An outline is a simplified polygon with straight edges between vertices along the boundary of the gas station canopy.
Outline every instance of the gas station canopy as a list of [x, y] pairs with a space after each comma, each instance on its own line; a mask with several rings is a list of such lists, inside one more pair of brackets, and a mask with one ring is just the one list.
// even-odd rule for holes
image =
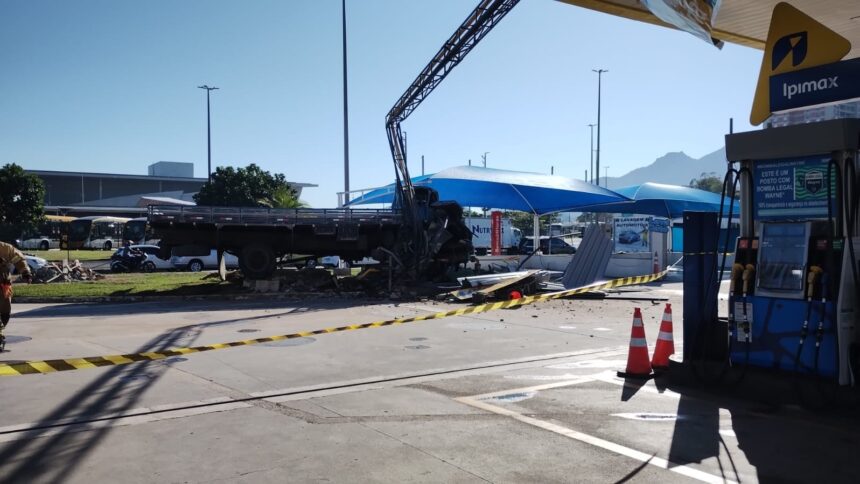
[[[772, 13], [779, 0], [723, 0], [717, 16], [712, 35], [716, 38], [724, 41], [760, 49], [764, 48]], [[860, 57], [860, 1], [852, 0], [791, 0], [789, 3], [849, 40], [854, 47], [846, 58]], [[658, 19], [638, 0], [557, 0], [569, 4], [626, 18], [672, 28], [674, 27]]]

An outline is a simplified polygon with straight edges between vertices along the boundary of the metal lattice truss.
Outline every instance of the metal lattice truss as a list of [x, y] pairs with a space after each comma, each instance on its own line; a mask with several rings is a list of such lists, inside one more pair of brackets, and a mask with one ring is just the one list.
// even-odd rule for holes
[[386, 128], [395, 167], [397, 180], [402, 186], [400, 202], [408, 215], [414, 208], [414, 191], [409, 174], [400, 123], [405, 120], [480, 41], [520, 0], [482, 0], [446, 42], [390, 110], [386, 118]]

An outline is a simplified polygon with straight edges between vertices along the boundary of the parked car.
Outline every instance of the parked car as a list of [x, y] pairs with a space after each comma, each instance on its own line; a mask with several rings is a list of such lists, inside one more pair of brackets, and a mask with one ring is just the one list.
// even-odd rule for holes
[[[545, 254], [572, 254], [576, 253], [576, 248], [566, 242], [562, 239], [557, 237], [550, 238], [546, 237], [541, 237], [540, 242], [540, 249]], [[518, 249], [521, 254], [531, 254], [534, 250], [533, 237], [526, 237], [521, 240]]]
[[35, 274], [36, 270], [48, 264], [47, 260], [42, 258], [26, 254], [25, 255], [25, 260], [31, 272]]
[[629, 230], [620, 233], [618, 237], [619, 242], [623, 244], [631, 244], [637, 242], [641, 240], [640, 234], [634, 231]]
[[[181, 270], [187, 270], [193, 272], [198, 272], [205, 269], [218, 269], [218, 261], [217, 250], [212, 249], [208, 255], [202, 256], [179, 256], [175, 255], [170, 258], [170, 264], [175, 268]], [[238, 268], [239, 265], [237, 257], [229, 253], [225, 253], [225, 264], [228, 269]]]

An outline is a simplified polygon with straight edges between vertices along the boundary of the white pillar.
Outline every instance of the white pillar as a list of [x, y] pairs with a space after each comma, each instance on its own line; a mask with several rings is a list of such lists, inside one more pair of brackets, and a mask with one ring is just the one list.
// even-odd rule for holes
[[533, 246], [535, 251], [540, 251], [540, 247], [539, 242], [540, 238], [540, 234], [539, 215], [535, 213], [533, 216], [533, 223], [534, 227], [533, 230], [534, 244]]

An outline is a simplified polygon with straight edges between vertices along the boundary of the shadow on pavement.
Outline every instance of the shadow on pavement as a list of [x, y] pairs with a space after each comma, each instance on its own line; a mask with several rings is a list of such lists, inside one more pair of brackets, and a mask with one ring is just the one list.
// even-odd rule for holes
[[[761, 482], [860, 482], [860, 467], [857, 463], [857, 451], [860, 447], [860, 420], [855, 412], [837, 416], [832, 410], [826, 414], [803, 411], [792, 406], [774, 404], [772, 397], [757, 395], [754, 390], [733, 391], [724, 387], [715, 387], [708, 390], [674, 384], [663, 381], [658, 386], [680, 395], [668, 459], [674, 465], [683, 465], [715, 459], [724, 479], [739, 482], [749, 481], [751, 477]], [[731, 427], [724, 421], [721, 429], [720, 413], [731, 415]]]
[[[84, 461], [86, 457], [108, 434], [112, 429], [109, 423], [102, 422], [56, 425], [57, 421], [68, 419], [80, 421], [102, 417], [108, 414], [123, 414], [136, 407], [139, 400], [166, 372], [175, 359], [168, 359], [110, 367], [99, 377], [81, 389], [35, 423], [35, 429], [19, 433], [18, 439], [0, 446], [0, 482], [65, 482]], [[247, 318], [239, 318], [188, 325], [173, 329], [152, 339], [138, 348], [135, 353], [166, 350], [173, 348], [193, 345], [205, 328], [275, 317], [280, 314], [276, 313]], [[53, 427], [54, 434], [42, 437], [45, 427]], [[295, 307], [281, 314], [295, 313]]]

